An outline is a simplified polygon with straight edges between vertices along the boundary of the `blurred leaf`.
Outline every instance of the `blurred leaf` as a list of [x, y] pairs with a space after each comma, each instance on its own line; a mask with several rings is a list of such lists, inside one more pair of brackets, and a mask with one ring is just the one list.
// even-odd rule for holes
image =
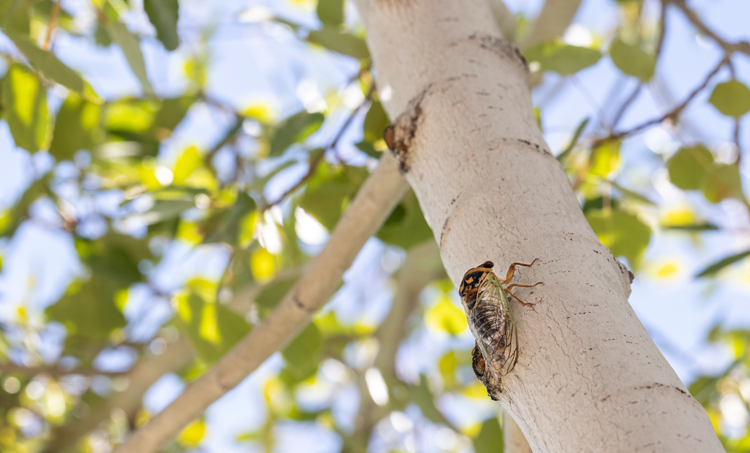
[[335, 27], [341, 25], [344, 21], [344, 0], [318, 0], [317, 9], [317, 14], [320, 21], [326, 25], [334, 26]]
[[119, 45], [132, 71], [139, 81], [146, 96], [153, 96], [154, 92], [148, 78], [145, 64], [138, 37], [133, 34], [129, 31], [123, 22], [109, 20], [106, 26], [108, 32], [113, 41]]
[[204, 421], [200, 420], [195, 420], [186, 426], [181, 432], [177, 438], [177, 442], [182, 446], [189, 449], [193, 449], [199, 446], [206, 432], [206, 425]]
[[716, 384], [719, 378], [705, 376], [701, 376], [692, 383], [689, 387], [689, 391], [691, 394], [701, 405], [706, 406], [709, 404], [711, 396], [716, 392]]
[[646, 82], [650, 80], [654, 73], [656, 61], [654, 56], [644, 51], [639, 46], [627, 44], [617, 36], [612, 42], [609, 50], [610, 56], [614, 64], [625, 74], [639, 78], [641, 81]]
[[615, 198], [600, 196], [592, 199], [587, 199], [582, 207], [582, 212], [587, 213], [593, 210], [611, 209], [615, 210], [619, 209], [620, 205], [620, 201]]
[[702, 187], [702, 191], [706, 199], [711, 202], [716, 203], [728, 198], [744, 199], [742, 188], [741, 177], [738, 165], [734, 164], [715, 164], [713, 168], [704, 179]]
[[711, 231], [720, 230], [719, 227], [710, 223], [702, 223], [700, 224], [674, 225], [662, 225], [662, 228], [668, 230], [672, 230], [692, 232]]
[[409, 399], [417, 404], [425, 417], [434, 423], [440, 424], [444, 424], [445, 420], [442, 414], [435, 405], [434, 396], [430, 390], [426, 376], [420, 373], [420, 382], [418, 386], [409, 386], [408, 389]]
[[362, 38], [354, 36], [350, 34], [338, 31], [332, 28], [324, 27], [323, 29], [310, 31], [307, 40], [308, 42], [322, 46], [330, 50], [358, 59], [362, 59], [370, 57], [366, 42]]
[[381, 103], [377, 101], [373, 101], [368, 111], [364, 121], [363, 130], [364, 140], [373, 143], [383, 138], [385, 129], [390, 123], [389, 119]]
[[600, 51], [595, 49], [568, 45], [559, 40], [553, 40], [544, 42], [526, 49], [523, 52], [525, 58], [531, 64], [535, 62], [539, 63], [541, 71], [553, 71], [563, 75], [571, 75], [581, 70], [596, 64], [601, 57]]
[[197, 98], [195, 95], [185, 95], [177, 97], [163, 99], [161, 106], [156, 115], [153, 125], [154, 137], [160, 140], [169, 136], [174, 129], [178, 126], [185, 116], [187, 112]]
[[52, 174], [47, 175], [33, 182], [23, 193], [18, 201], [16, 201], [12, 208], [4, 214], [0, 227], [0, 236], [12, 236], [15, 231], [28, 216], [28, 210], [31, 205], [42, 196], [51, 194], [51, 190], [49, 184]]
[[666, 166], [669, 173], [670, 182], [679, 188], [685, 190], [697, 190], [701, 188], [706, 177], [710, 173], [714, 167], [714, 160], [711, 152], [702, 145], [695, 145], [697, 146], [683, 147], [678, 151], [667, 161]]
[[46, 147], [50, 126], [50, 119], [47, 107], [46, 92], [41, 81], [34, 72], [20, 64], [15, 63], [10, 65], [4, 78], [0, 91], [2, 91], [2, 106], [3, 116], [9, 127], [16, 145], [33, 153]]
[[455, 372], [456, 374], [457, 361], [455, 351], [451, 350], [438, 359], [438, 368], [443, 379], [444, 385], [448, 390], [456, 385]]
[[100, 106], [83, 98], [74, 92], [70, 92], [57, 114], [55, 123], [53, 136], [49, 151], [57, 160], [72, 159], [76, 151], [83, 149], [91, 150], [96, 143], [99, 129], [100, 113]]
[[11, 30], [2, 30], [13, 42], [35, 68], [40, 71], [48, 78], [68, 88], [77, 92], [82, 93], [84, 88], [84, 82], [80, 75], [71, 69], [62, 62], [51, 52], [42, 50], [22, 34]]
[[129, 221], [133, 221], [142, 222], [147, 225], [151, 225], [178, 217], [183, 212], [196, 206], [194, 200], [166, 199], [168, 200], [156, 200], [152, 208], [146, 212], [139, 214], [132, 215], [126, 218]]
[[571, 153], [578, 141], [583, 131], [591, 118], [587, 117], [578, 125], [566, 148], [557, 156], [557, 160], [561, 162]]
[[716, 85], [708, 101], [717, 108], [722, 114], [733, 117], [738, 118], [750, 111], [750, 89], [742, 83], [736, 80], [730, 80], [730, 81], [722, 83]]
[[626, 256], [631, 266], [636, 266], [639, 260], [649, 243], [652, 230], [635, 215], [621, 210], [609, 209], [592, 211], [586, 213], [587, 220], [601, 242], [608, 247], [614, 256]]
[[143, 6], [151, 23], [155, 27], [157, 39], [162, 42], [165, 48], [170, 51], [176, 50], [179, 45], [179, 39], [177, 27], [179, 12], [178, 0], [144, 0]]
[[92, 269], [92, 276], [87, 282], [74, 281], [70, 286], [67, 293], [58, 301], [46, 309], [48, 320], [60, 322], [65, 326], [69, 336], [74, 334], [89, 339], [102, 341], [107, 339], [112, 331], [125, 326], [126, 321], [122, 313], [116, 308], [114, 297], [119, 286], [115, 285], [113, 281], [105, 277], [101, 277], [96, 269]]
[[107, 48], [112, 44], [112, 40], [109, 34], [106, 29], [101, 23], [97, 22], [96, 27], [94, 34], [94, 38], [95, 44], [102, 47]]
[[274, 256], [264, 248], [261, 248], [252, 253], [250, 260], [250, 267], [254, 278], [261, 283], [271, 280], [276, 275], [276, 265]]
[[467, 321], [463, 310], [452, 303], [450, 297], [443, 296], [436, 304], [429, 308], [425, 314], [425, 321], [428, 326], [437, 331], [443, 331], [455, 336], [460, 334], [467, 329]]
[[[199, 356], [208, 363], [212, 363], [219, 359], [250, 331], [250, 327], [242, 317], [212, 300], [214, 295], [201, 294], [197, 288], [189, 288], [176, 295], [175, 299], [178, 325], [187, 335]], [[211, 296], [207, 301], [206, 296]]]
[[268, 308], [272, 308], [276, 306], [293, 287], [299, 277], [297, 276], [276, 280], [264, 286], [255, 299], [255, 303], [262, 307]]
[[427, 224], [416, 197], [412, 191], [409, 191], [402, 200], [395, 208], [376, 235], [376, 237], [388, 244], [393, 245], [407, 249], [424, 242], [434, 237], [432, 231]]
[[196, 147], [193, 145], [185, 149], [176, 161], [173, 173], [173, 184], [179, 184], [183, 182], [197, 169], [202, 165], [203, 160]]
[[473, 440], [474, 448], [476, 453], [503, 453], [504, 449], [503, 433], [496, 417], [492, 417], [484, 422], [482, 425], [478, 435]]
[[320, 128], [325, 118], [323, 114], [319, 113], [310, 113], [302, 111], [284, 120], [277, 128], [270, 142], [270, 157], [276, 157], [281, 156], [286, 149], [293, 144], [302, 142], [315, 132]]
[[314, 323], [310, 323], [282, 352], [282, 356], [287, 364], [287, 370], [300, 380], [307, 378], [314, 373], [322, 356], [323, 344], [322, 334]]
[[372, 143], [366, 141], [362, 141], [354, 144], [360, 150], [369, 156], [378, 159], [382, 157], [383, 153], [375, 149]]
[[240, 242], [240, 237], [242, 222], [246, 217], [256, 211], [256, 203], [251, 197], [244, 192], [239, 192], [233, 206], [228, 210], [224, 214], [219, 228], [207, 236], [205, 242], [224, 242], [236, 247]]
[[717, 273], [726, 267], [729, 266], [750, 256], [750, 250], [733, 255], [729, 256], [708, 266], [696, 275], [696, 278], [709, 277], [715, 276]]
[[334, 166], [324, 161], [319, 165], [316, 173], [309, 181], [305, 191], [300, 200], [299, 206], [321, 223], [329, 232], [333, 229], [351, 200], [368, 175], [367, 170], [361, 167], [339, 166]]
[[648, 198], [634, 191], [627, 189], [612, 181], [608, 181], [609, 184], [620, 192], [623, 196], [632, 200], [651, 205], [656, 207], [656, 204]]
[[590, 157], [589, 168], [589, 174], [607, 179], [606, 178], [611, 174], [615, 172], [619, 169], [620, 159], [620, 141], [610, 141], [593, 149]]
[[30, 33], [30, 2], [19, 0], [0, 0], [0, 28], [6, 30], [10, 30], [27, 35]]
[[139, 140], [142, 134], [146, 133], [152, 128], [160, 108], [157, 102], [153, 101], [134, 99], [121, 99], [121, 100], [110, 102], [105, 105], [104, 122], [106, 129], [110, 132], [131, 140]]

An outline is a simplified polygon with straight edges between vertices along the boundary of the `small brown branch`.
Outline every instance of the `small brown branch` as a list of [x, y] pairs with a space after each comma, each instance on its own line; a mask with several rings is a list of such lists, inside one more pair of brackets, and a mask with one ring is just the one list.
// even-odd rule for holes
[[708, 74], [702, 84], [693, 91], [689, 95], [684, 101], [673, 109], [662, 116], [645, 122], [629, 130], [615, 133], [597, 140], [593, 144], [595, 147], [608, 142], [624, 138], [642, 131], [650, 127], [668, 120], [675, 121], [693, 99], [707, 86], [710, 81], [728, 61], [728, 56], [724, 56], [719, 62], [717, 66]]
[[61, 8], [61, 0], [57, 0], [57, 1], [53, 3], [48, 24], [44, 41], [43, 41], [41, 49], [46, 50], [50, 50], [52, 46], [53, 42], [53, 34], [56, 28], [58, 23], [58, 19]]
[[688, 7], [685, 0], [664, 0], [665, 3], [671, 3], [678, 7], [685, 15], [690, 22], [703, 34], [715, 41], [724, 51], [728, 55], [737, 52], [746, 53], [744, 54], [750, 55], [750, 42], [742, 41], [734, 43], [730, 43], [720, 37], [705, 25], [695, 12]]
[[742, 152], [740, 143], [741, 131], [741, 123], [740, 118], [735, 118], [734, 123], [734, 131], [733, 138], [737, 153], [736, 160], [735, 158], [735, 163], [739, 166], [741, 162], [742, 156]]
[[310, 159], [308, 172], [292, 187], [286, 191], [275, 200], [264, 205], [259, 210], [262, 212], [284, 201], [290, 195], [296, 191], [315, 175], [318, 166], [324, 157], [326, 152], [329, 150], [335, 149], [339, 141], [352, 122], [355, 117], [362, 107], [368, 103], [372, 99], [372, 95], [376, 84], [372, 84], [365, 98], [360, 105], [355, 108], [329, 144], [322, 150], [321, 150]]

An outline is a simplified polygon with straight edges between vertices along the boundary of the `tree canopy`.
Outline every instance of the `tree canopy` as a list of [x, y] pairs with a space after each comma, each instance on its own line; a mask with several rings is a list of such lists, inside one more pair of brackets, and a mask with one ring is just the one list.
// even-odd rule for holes
[[[352, 3], [341, 0], [250, 2], [0, 0], [0, 450], [11, 452], [107, 452], [150, 419], [266, 320], [311, 266], [387, 149], [382, 136], [390, 121], [380, 102], [390, 96], [389, 87], [378, 86], [360, 19]], [[496, 16], [505, 36], [518, 45], [531, 70], [532, 97], [541, 130], [576, 191], [583, 212], [596, 235], [636, 275], [630, 302], [670, 363], [708, 413], [727, 452], [749, 450], [750, 316], [742, 303], [750, 289], [750, 204], [747, 199], [750, 92], [750, 37], [743, 19], [750, 11], [743, 2], [594, 0], [567, 5], [574, 20], [544, 27], [561, 30], [553, 37], [537, 35], [547, 3], [511, 1]], [[242, 383], [182, 430], [166, 451], [462, 451], [488, 452], [503, 438], [497, 410], [471, 370], [472, 339], [454, 286], [444, 273], [435, 240], [413, 192], [407, 191], [343, 276], [343, 284], [305, 328]]]

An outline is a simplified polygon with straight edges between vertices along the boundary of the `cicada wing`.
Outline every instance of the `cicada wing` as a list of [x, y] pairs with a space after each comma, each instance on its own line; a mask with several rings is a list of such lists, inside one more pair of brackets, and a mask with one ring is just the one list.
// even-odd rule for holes
[[479, 303], [492, 308], [494, 317], [492, 327], [482, 338], [487, 354], [486, 360], [490, 367], [501, 375], [506, 375], [512, 371], [517, 361], [518, 355], [518, 347], [517, 332], [514, 317], [505, 292], [496, 276], [490, 273], [484, 280], [478, 290]]

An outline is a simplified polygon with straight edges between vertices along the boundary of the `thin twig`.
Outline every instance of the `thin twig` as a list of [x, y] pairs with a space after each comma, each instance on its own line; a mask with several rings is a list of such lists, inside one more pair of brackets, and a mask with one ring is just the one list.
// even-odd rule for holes
[[57, 0], [57, 1], [53, 3], [50, 15], [46, 33], [45, 38], [42, 45], [42, 50], [50, 50], [52, 46], [53, 34], [56, 28], [58, 23], [58, 19], [61, 8], [61, 0]]
[[728, 56], [724, 56], [716, 67], [706, 77], [702, 84], [693, 91], [684, 101], [669, 112], [660, 117], [645, 122], [629, 130], [611, 134], [594, 142], [594, 146], [596, 146], [632, 135], [650, 127], [668, 120], [676, 120], [682, 112], [695, 97], [699, 93], [707, 86], [710, 81], [728, 61]]
[[664, 0], [664, 2], [673, 4], [679, 8], [685, 15], [690, 22], [703, 34], [715, 41], [727, 54], [731, 54], [735, 52], [741, 52], [750, 55], [750, 42], [742, 41], [734, 43], [730, 43], [720, 37], [705, 25], [694, 11], [689, 8], [688, 7], [685, 0]]
[[313, 177], [317, 170], [318, 165], [322, 160], [328, 150], [335, 149], [339, 141], [361, 108], [371, 100], [375, 85], [373, 84], [370, 88], [364, 100], [355, 108], [329, 144], [310, 159], [308, 172], [292, 187], [286, 191], [274, 201], [264, 205], [260, 209], [261, 212], [284, 201], [290, 195], [304, 185], [307, 181]]

